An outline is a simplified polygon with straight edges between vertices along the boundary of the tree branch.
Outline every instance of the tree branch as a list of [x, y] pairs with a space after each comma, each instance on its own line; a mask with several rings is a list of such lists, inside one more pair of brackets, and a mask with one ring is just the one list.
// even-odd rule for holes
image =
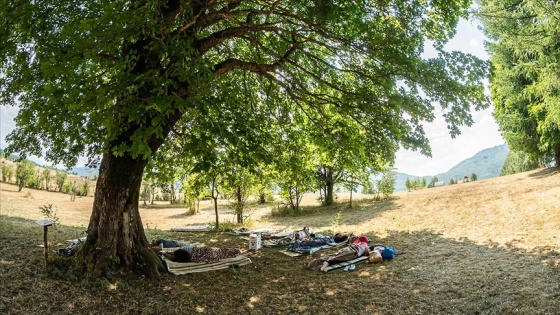
[[253, 62], [242, 61], [242, 60], [235, 58], [230, 58], [218, 63], [214, 67], [213, 73], [216, 77], [222, 75], [232, 70], [244, 70], [259, 74], [263, 74], [273, 72], [280, 68], [280, 67], [286, 63], [290, 56], [295, 52], [297, 48], [297, 44], [294, 43], [292, 47], [286, 51], [284, 55], [278, 60], [271, 64], [261, 64]]

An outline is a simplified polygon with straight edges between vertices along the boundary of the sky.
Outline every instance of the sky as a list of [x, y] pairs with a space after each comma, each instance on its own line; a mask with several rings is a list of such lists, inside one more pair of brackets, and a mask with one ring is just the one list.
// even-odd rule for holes
[[[417, 152], [402, 149], [397, 152], [394, 167], [399, 172], [415, 176], [425, 176], [434, 175], [445, 172], [462, 161], [473, 156], [480, 151], [489, 148], [506, 143], [499, 133], [498, 128], [492, 115], [492, 107], [485, 110], [472, 113], [474, 123], [471, 127], [463, 126], [461, 130], [461, 134], [454, 139], [449, 135], [445, 122], [441, 115], [436, 110], [436, 118], [433, 122], [424, 124], [424, 128], [432, 150], [432, 158], [426, 157]], [[485, 37], [473, 22], [463, 20], [459, 23], [456, 36], [447, 44], [446, 49], [451, 50], [458, 50], [470, 53], [482, 59], [488, 59], [488, 55], [484, 48]], [[17, 108], [4, 106], [0, 106], [0, 148], [4, 148], [7, 144], [5, 140], [6, 135], [15, 128], [14, 118], [17, 113]], [[41, 158], [29, 157], [34, 161], [46, 165], [50, 164]], [[426, 58], [430, 53], [429, 49], [425, 50]]]
[[[397, 152], [394, 166], [396, 171], [410, 175], [419, 176], [428, 176], [446, 172], [462, 161], [473, 156], [482, 150], [506, 143], [505, 142], [492, 115], [492, 106], [485, 110], [471, 112], [474, 122], [471, 127], [461, 126], [461, 134], [454, 139], [450, 136], [443, 118], [440, 112], [436, 111], [436, 119], [431, 123], [425, 123], [424, 128], [432, 150], [432, 158], [426, 157], [417, 152], [402, 149]], [[456, 36], [446, 45], [446, 50], [458, 50], [472, 54], [487, 61], [488, 55], [484, 47], [485, 37], [473, 22], [464, 20], [459, 23]], [[430, 53], [427, 49], [426, 54]]]

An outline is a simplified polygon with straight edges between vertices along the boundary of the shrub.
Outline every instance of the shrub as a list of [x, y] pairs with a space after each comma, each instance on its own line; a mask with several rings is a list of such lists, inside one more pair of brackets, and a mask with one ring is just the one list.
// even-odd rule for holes
[[53, 222], [53, 227], [57, 228], [56, 227], [60, 219], [57, 214], [57, 209], [55, 205], [54, 209], [52, 204], [47, 204], [39, 207], [40, 211], [46, 219], [47, 219]]
[[7, 164], [3, 162], [2, 165], [1, 169], [2, 173], [2, 181], [5, 182], [9, 182], [14, 175], [14, 169], [12, 165], [8, 164]]

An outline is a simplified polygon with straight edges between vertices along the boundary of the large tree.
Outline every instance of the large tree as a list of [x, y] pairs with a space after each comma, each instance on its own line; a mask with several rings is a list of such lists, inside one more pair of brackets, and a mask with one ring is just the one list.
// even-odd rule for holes
[[556, 160], [556, 166], [560, 165], [560, 86], [559, 82], [560, 64], [560, 30], [557, 3], [534, 0], [519, 1], [515, 0], [479, 0], [480, 8], [479, 15], [483, 23], [485, 32], [490, 40], [488, 46], [491, 55], [492, 71], [490, 81], [495, 110], [495, 116], [503, 135], [512, 150], [525, 152], [533, 159], [552, 158]]
[[[91, 164], [100, 164], [93, 209], [81, 256], [87, 273], [102, 275], [108, 272], [138, 270], [149, 275], [157, 275], [162, 266], [154, 252], [149, 250], [138, 209], [139, 193], [144, 167], [172, 133], [196, 140], [200, 147], [189, 147], [188, 155], [204, 155], [204, 138], [236, 139], [235, 131], [245, 139], [244, 148], [263, 148], [259, 125], [233, 130], [219, 127], [222, 121], [209, 119], [209, 115], [231, 106], [235, 118], [252, 118], [251, 110], [242, 110], [240, 102], [227, 103], [235, 94], [223, 92], [248, 82], [256, 92], [249, 95], [263, 100], [273, 118], [297, 111], [305, 114], [329, 108], [359, 123], [375, 151], [396, 150], [395, 143], [430, 154], [421, 123], [433, 119], [433, 103], [440, 103], [452, 135], [459, 133], [459, 125], [471, 123], [470, 109], [484, 106], [481, 79], [485, 74], [483, 62], [467, 54], [443, 52], [443, 45], [454, 33], [459, 18], [466, 16], [470, 1], [434, 1], [398, 0], [394, 1], [276, 0], [177, 0], [131, 1], [121, 0], [46, 1], [2, 0], [0, 6], [0, 95], [0, 104], [20, 106], [15, 131], [9, 136], [10, 150], [26, 154], [43, 155], [52, 162], [73, 165], [81, 154], [87, 156]], [[440, 55], [431, 59], [421, 58], [424, 43], [430, 40]], [[329, 125], [325, 119], [317, 123]]]

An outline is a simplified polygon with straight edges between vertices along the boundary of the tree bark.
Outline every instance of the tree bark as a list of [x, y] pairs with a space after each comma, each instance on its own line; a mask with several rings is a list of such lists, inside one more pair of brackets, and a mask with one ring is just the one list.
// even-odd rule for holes
[[327, 168], [326, 172], [325, 173], [325, 184], [326, 188], [325, 197], [325, 201], [324, 203], [326, 206], [331, 205], [334, 203], [334, 198], [333, 194], [334, 188], [333, 173], [331, 168]]
[[102, 160], [96, 189], [92, 213], [87, 233], [87, 238], [81, 253], [86, 273], [94, 277], [103, 276], [111, 272], [127, 272], [136, 271], [151, 277], [158, 277], [160, 271], [164, 271], [163, 265], [154, 251], [149, 248], [149, 244], [145, 235], [138, 208], [140, 187], [143, 173], [146, 162], [142, 157], [133, 158], [128, 155], [117, 157], [109, 153], [105, 153]]
[[238, 186], [236, 191], [237, 205], [236, 213], [237, 215], [237, 222], [238, 224], [242, 224], [244, 220], [243, 220], [244, 200], [244, 191], [242, 187]]

